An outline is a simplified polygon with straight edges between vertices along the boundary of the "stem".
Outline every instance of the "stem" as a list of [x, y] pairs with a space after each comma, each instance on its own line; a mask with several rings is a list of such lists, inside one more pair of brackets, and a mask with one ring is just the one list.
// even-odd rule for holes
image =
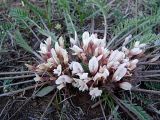
[[30, 75], [26, 75], [18, 76], [10, 77], [6, 77], [0, 78], [0, 80], [4, 80], [13, 79], [18, 79], [23, 78], [34, 77], [36, 75], [34, 74]]
[[152, 94], [160, 95], [160, 91], [150, 90], [142, 89], [132, 88], [131, 91], [136, 92], [142, 92]]
[[54, 94], [47, 106], [40, 119], [41, 120], [43, 120], [43, 118], [45, 115], [45, 114], [50, 106], [55, 97], [56, 97], [58, 90], [54, 93]]
[[31, 71], [19, 71], [17, 72], [1, 72], [0, 75], [10, 75], [21, 74], [34, 73]]

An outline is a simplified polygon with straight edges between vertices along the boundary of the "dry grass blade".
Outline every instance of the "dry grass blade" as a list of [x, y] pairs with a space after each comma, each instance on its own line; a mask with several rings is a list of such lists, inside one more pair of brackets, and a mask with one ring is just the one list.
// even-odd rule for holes
[[46, 112], [47, 112], [48, 109], [55, 97], [56, 97], [58, 90], [54, 93], [54, 94], [47, 106], [40, 119], [41, 120], [43, 120], [44, 117]]
[[37, 87], [50, 83], [48, 82], [49, 81], [45, 82], [35, 85], [31, 86], [21, 89], [15, 91], [7, 92], [9, 93], [0, 94], [0, 97], [7, 96], [8, 96], [22, 92], [27, 90], [34, 89], [36, 87]]
[[23, 74], [34, 73], [31, 71], [19, 71], [17, 72], [0, 72], [0, 75], [10, 75]]
[[36, 74], [32, 74], [30, 75], [24, 75], [20, 76], [8, 77], [4, 77], [0, 78], [0, 80], [3, 80], [14, 79], [27, 78], [36, 76], [34, 75]]
[[4, 88], [6, 86], [11, 86], [23, 84], [35, 82], [35, 80], [26, 80], [28, 81], [24, 81], [20, 82], [7, 85], [1, 86], [0, 87], [0, 88]]
[[136, 92], [142, 92], [150, 94], [153, 94], [160, 95], [160, 91], [151, 90], [141, 89], [136, 88], [132, 88], [131, 91]]
[[112, 97], [119, 106], [130, 116], [131, 119], [132, 117], [132, 120], [137, 120], [133, 115], [131, 112], [129, 112], [127, 108], [125, 108], [118, 98], [113, 94], [111, 94]]

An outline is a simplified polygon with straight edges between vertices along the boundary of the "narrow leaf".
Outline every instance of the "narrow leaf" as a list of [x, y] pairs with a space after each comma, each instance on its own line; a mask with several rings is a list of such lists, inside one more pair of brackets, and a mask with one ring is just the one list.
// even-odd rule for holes
[[37, 95], [35, 96], [42, 97], [48, 94], [54, 90], [55, 88], [55, 86], [48, 86], [43, 88], [35, 94]]

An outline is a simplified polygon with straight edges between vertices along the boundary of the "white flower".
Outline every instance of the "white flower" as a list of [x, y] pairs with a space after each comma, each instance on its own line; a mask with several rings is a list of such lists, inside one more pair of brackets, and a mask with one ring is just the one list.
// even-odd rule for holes
[[129, 70], [132, 70], [136, 68], [138, 61], [138, 59], [135, 59], [129, 62]]
[[96, 73], [98, 69], [98, 60], [94, 55], [89, 61], [89, 69], [91, 73]]
[[60, 90], [66, 86], [67, 85], [63, 83], [57, 86], [58, 91], [59, 90]]
[[124, 89], [125, 90], [131, 90], [132, 86], [129, 82], [123, 82], [119, 84], [120, 88]]
[[107, 66], [102, 66], [104, 67], [100, 67], [98, 74], [97, 72], [96, 74], [93, 78], [94, 81], [98, 79], [104, 78], [102, 79], [107, 79], [108, 75], [109, 77], [109, 72], [107, 68], [105, 67]]
[[70, 42], [72, 45], [76, 45], [78, 42], [78, 38], [76, 30], [75, 33], [75, 38], [73, 39], [74, 38], [70, 38]]
[[79, 88], [80, 91], [83, 91], [88, 90], [88, 87], [85, 81], [83, 80], [74, 78], [74, 82], [72, 82], [72, 85], [77, 88]]
[[93, 77], [94, 82], [95, 81], [102, 78], [103, 76], [103, 74], [98, 72], [99, 73], [95, 73], [97, 74]]
[[55, 70], [54, 68], [54, 74], [58, 74], [56, 75], [60, 76], [62, 71], [62, 66], [60, 65], [59, 64]]
[[35, 82], [43, 80], [42, 79], [39, 75], [35, 73], [36, 77], [34, 78]]
[[68, 54], [66, 50], [61, 48], [61, 53], [63, 57], [63, 61], [66, 65], [67, 64], [69, 60], [68, 59]]
[[77, 46], [75, 45], [69, 49], [73, 50], [75, 53], [72, 55], [76, 55], [82, 52], [83, 52], [83, 50]]
[[121, 80], [126, 74], [127, 73], [127, 69], [126, 69], [124, 64], [121, 64], [115, 72], [113, 76], [112, 80], [117, 81]]
[[88, 78], [88, 73], [77, 73], [77, 74], [81, 80], [87, 80]]
[[58, 57], [59, 54], [62, 58], [63, 56], [63, 61], [66, 65], [68, 62], [68, 54], [66, 50], [59, 46], [58, 42], [56, 42], [55, 45], [55, 50]]
[[61, 36], [58, 41], [60, 46], [63, 48], [64, 48], [64, 40], [62, 36]]
[[46, 44], [42, 43], [40, 45], [40, 51], [39, 52], [43, 54], [47, 54], [48, 52], [48, 48]]
[[140, 48], [134, 48], [130, 50], [130, 53], [133, 57], [133, 55], [137, 55], [143, 52], [142, 51]]
[[51, 45], [51, 36], [50, 36], [46, 39], [45, 43], [47, 46], [48, 47], [52, 46]]
[[127, 55], [129, 54], [129, 51], [124, 45], [122, 48], [122, 52], [126, 53], [124, 54]]
[[56, 53], [54, 49], [52, 47], [51, 52], [52, 57], [57, 64], [59, 63], [59, 60]]
[[131, 33], [130, 35], [126, 37], [124, 42], [123, 45], [123, 46], [127, 44], [132, 37]]
[[114, 50], [111, 54], [108, 60], [108, 62], [114, 62], [112, 61], [116, 62], [114, 61], [120, 61], [125, 58], [125, 54], [123, 52], [116, 50]]
[[84, 71], [80, 63], [74, 61], [72, 62], [71, 62], [70, 66], [69, 66], [72, 71], [72, 74], [83, 73]]
[[55, 82], [58, 86], [59, 90], [63, 88], [64, 86], [65, 88], [66, 83], [72, 83], [73, 79], [72, 79], [67, 75], [63, 75], [59, 76], [57, 80]]
[[67, 83], [71, 83], [73, 80], [67, 75], [61, 75], [61, 77], [60, 75], [56, 81], [56, 84]]
[[91, 88], [89, 94], [91, 95], [91, 99], [95, 99], [96, 97], [101, 96], [102, 92], [102, 90], [99, 90], [98, 87], [94, 87], [96, 88]]
[[83, 33], [82, 36], [83, 48], [86, 49], [87, 49], [88, 45], [91, 40], [90, 38], [89, 31], [88, 33], [87, 31]]

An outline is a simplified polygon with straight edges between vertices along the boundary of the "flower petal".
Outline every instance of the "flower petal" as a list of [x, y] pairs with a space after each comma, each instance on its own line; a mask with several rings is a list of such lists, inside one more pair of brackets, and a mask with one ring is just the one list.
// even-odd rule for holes
[[76, 55], [82, 52], [83, 52], [83, 50], [77, 46], [75, 45], [69, 49], [73, 50], [75, 52], [74, 55]]
[[123, 64], [121, 64], [115, 72], [113, 76], [112, 80], [117, 81], [121, 80], [126, 74], [127, 72], [127, 70]]
[[58, 41], [59, 43], [62, 48], [64, 48], [64, 40], [62, 36], [58, 39]]
[[60, 76], [59, 76], [57, 80], [54, 82], [57, 84], [67, 83], [71, 83], [73, 80], [67, 75], [62, 75]]
[[60, 65], [59, 64], [55, 70], [54, 68], [54, 74], [58, 74], [56, 75], [60, 76], [62, 71], [62, 66]]
[[51, 45], [51, 36], [50, 36], [46, 39], [45, 43], [47, 46], [48, 47], [52, 46]]
[[63, 82], [62, 84], [58, 85], [57, 88], [59, 90], [60, 90], [66, 86]]
[[91, 73], [96, 73], [98, 69], [98, 60], [94, 55], [89, 61], [89, 69]]
[[96, 97], [101, 96], [102, 92], [102, 90], [99, 90], [98, 87], [94, 87], [96, 88], [91, 88], [89, 94], [90, 94], [92, 98], [90, 99], [95, 99]]
[[43, 54], [47, 54], [48, 52], [48, 48], [46, 44], [42, 43], [40, 45], [40, 51], [39, 52]]
[[72, 71], [72, 74], [83, 73], [84, 71], [80, 63], [76, 62], [73, 61], [70, 65], [71, 66], [69, 66]]
[[77, 74], [81, 80], [87, 80], [88, 78], [88, 73], [77, 73]]
[[137, 55], [143, 52], [142, 51], [140, 48], [134, 48], [130, 50], [130, 54], [133, 55]]
[[58, 65], [59, 61], [59, 60], [56, 53], [55, 49], [52, 48], [51, 51], [52, 57]]
[[129, 82], [123, 82], [119, 84], [120, 88], [124, 89], [125, 90], [131, 90], [132, 86]]

